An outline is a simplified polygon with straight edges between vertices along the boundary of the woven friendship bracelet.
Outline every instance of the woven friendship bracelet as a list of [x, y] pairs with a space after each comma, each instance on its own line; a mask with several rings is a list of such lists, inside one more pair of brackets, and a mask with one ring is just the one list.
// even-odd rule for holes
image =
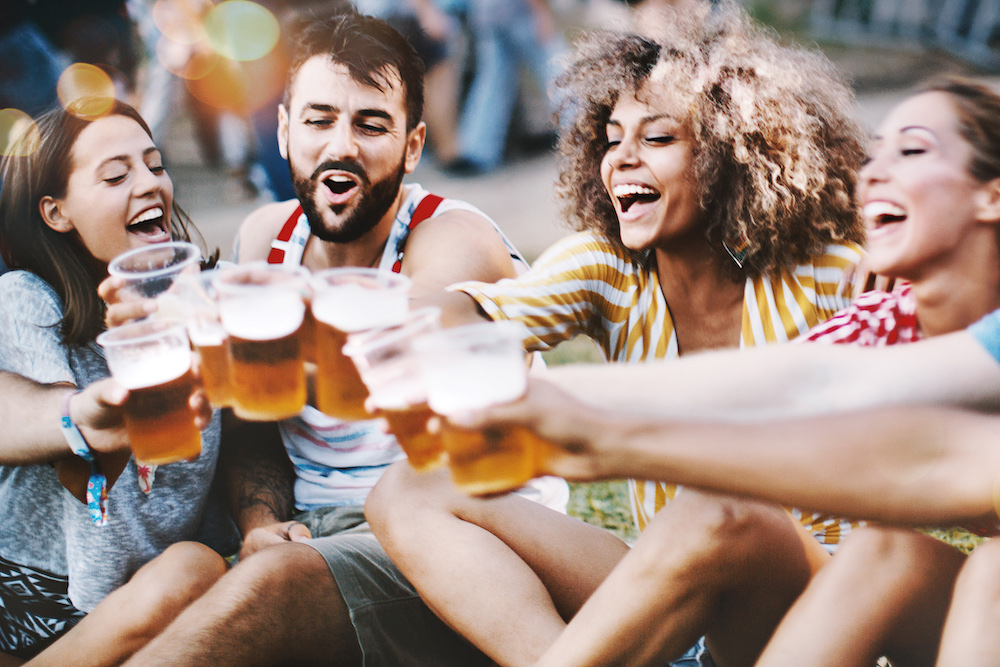
[[60, 422], [60, 427], [67, 442], [73, 453], [86, 461], [90, 464], [90, 475], [86, 490], [86, 501], [91, 518], [96, 526], [104, 526], [107, 520], [107, 480], [101, 469], [100, 464], [96, 455], [84, 438], [78, 427], [73, 422], [69, 413], [69, 403], [71, 398], [80, 391], [69, 392], [64, 400]]

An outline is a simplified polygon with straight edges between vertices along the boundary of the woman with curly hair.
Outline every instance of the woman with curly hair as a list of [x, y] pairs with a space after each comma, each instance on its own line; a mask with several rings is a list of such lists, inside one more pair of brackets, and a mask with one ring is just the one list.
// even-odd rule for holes
[[[528, 326], [527, 350], [546, 350], [581, 333], [595, 340], [609, 361], [637, 363], [719, 349], [789, 341], [850, 303], [840, 286], [860, 257], [864, 231], [852, 197], [865, 146], [848, 87], [823, 57], [781, 44], [755, 26], [734, 3], [668, 17], [652, 35], [598, 33], [581, 40], [563, 81], [573, 112], [573, 122], [560, 141], [560, 193], [569, 217], [580, 231], [547, 250], [525, 276], [495, 283], [453, 286], [447, 312], [452, 323], [471, 315], [517, 320]], [[629, 548], [604, 531], [552, 512], [540, 512], [511, 496], [477, 500], [459, 495], [436, 474], [418, 475], [400, 465], [385, 475], [366, 505], [368, 518], [383, 547], [432, 609], [496, 661], [512, 665], [536, 661]], [[785, 510], [770, 504], [635, 481], [633, 503], [643, 542], [670, 543], [649, 556], [658, 581], [670, 581], [671, 610], [648, 639], [659, 657], [678, 657], [706, 633], [721, 664], [751, 664], [785, 611], [826, 558], [850, 525], [838, 519]]]

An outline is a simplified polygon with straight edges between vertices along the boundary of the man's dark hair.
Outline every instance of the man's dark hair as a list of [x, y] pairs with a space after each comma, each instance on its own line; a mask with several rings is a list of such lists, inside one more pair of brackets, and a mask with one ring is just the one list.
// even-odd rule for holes
[[291, 85], [304, 62], [318, 55], [328, 56], [332, 62], [346, 66], [353, 80], [382, 91], [395, 85], [393, 79], [397, 72], [404, 89], [407, 131], [413, 130], [422, 118], [424, 99], [423, 95], [425, 67], [420, 57], [404, 37], [384, 21], [348, 9], [320, 17], [314, 14], [298, 16], [290, 22], [292, 55], [283, 103], [288, 107]]

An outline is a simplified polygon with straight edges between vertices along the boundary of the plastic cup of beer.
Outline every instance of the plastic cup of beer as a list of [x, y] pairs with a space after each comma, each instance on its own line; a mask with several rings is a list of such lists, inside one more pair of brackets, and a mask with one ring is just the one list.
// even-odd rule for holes
[[414, 340], [420, 336], [440, 329], [440, 308], [428, 307], [410, 312], [404, 322], [398, 325], [350, 335], [343, 352], [353, 360], [370, 394], [369, 404], [374, 404], [378, 415], [386, 420], [389, 432], [393, 434], [406, 454], [410, 465], [418, 471], [430, 470], [444, 464], [445, 452], [440, 434], [428, 432], [428, 421], [434, 415], [427, 402], [427, 391], [417, 355], [412, 346]]
[[145, 320], [117, 327], [99, 335], [96, 341], [103, 347], [111, 374], [121, 384], [129, 390], [129, 396], [124, 406], [124, 423], [135, 458], [145, 463], [164, 464], [197, 457], [201, 450], [201, 434], [195, 424], [196, 412], [190, 405], [190, 398], [197, 385], [191, 366], [192, 356], [184, 322], [180, 320]]
[[184, 319], [192, 346], [198, 355], [202, 385], [211, 404], [215, 407], [228, 407], [231, 403], [231, 385], [228, 336], [221, 322], [219, 309], [218, 292], [213, 283], [219, 272], [219, 268], [195, 274], [183, 274], [176, 279], [176, 289], [180, 312]]
[[122, 300], [133, 300], [154, 298], [168, 291], [178, 275], [184, 272], [196, 272], [202, 254], [197, 246], [189, 242], [175, 241], [148, 245], [128, 251], [117, 256], [109, 263], [108, 270], [109, 274], [124, 279], [125, 285], [120, 293]]
[[306, 403], [307, 389], [301, 335], [305, 309], [304, 297], [307, 286], [301, 273], [263, 262], [257, 262], [221, 269], [212, 284], [218, 291], [220, 320], [229, 340], [230, 384], [230, 403], [236, 415], [246, 420], [275, 421], [298, 415]]
[[[501, 321], [452, 328], [425, 335], [414, 342], [427, 385], [429, 406], [436, 413], [444, 417], [465, 411], [516, 400], [525, 393], [527, 368], [523, 343], [525, 332], [523, 324]], [[453, 480], [458, 487], [470, 494], [481, 495], [503, 492], [520, 487], [535, 475], [535, 436], [522, 427], [492, 427], [479, 431], [461, 428], [442, 419], [441, 432]]]
[[403, 321], [408, 311], [408, 293], [411, 281], [404, 275], [367, 268], [338, 268], [317, 272], [310, 283], [312, 290], [312, 312], [315, 322], [316, 375], [315, 396], [317, 409], [326, 414], [344, 420], [356, 420], [372, 418], [365, 407], [368, 391], [354, 363], [342, 351], [349, 334], [395, 325]]

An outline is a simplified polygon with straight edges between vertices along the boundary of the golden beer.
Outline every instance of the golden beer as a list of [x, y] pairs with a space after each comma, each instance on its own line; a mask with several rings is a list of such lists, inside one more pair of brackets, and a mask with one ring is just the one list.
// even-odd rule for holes
[[[414, 341], [413, 346], [417, 353], [427, 386], [428, 403], [434, 412], [445, 417], [469, 410], [475, 410], [515, 400], [522, 396], [526, 388], [526, 367], [522, 345], [524, 330], [520, 324], [503, 321], [455, 327], [427, 334]], [[498, 493], [518, 488], [534, 476], [536, 468], [535, 435], [521, 427], [492, 427], [479, 431], [464, 429], [444, 420], [440, 429], [455, 486], [470, 494], [479, 495]]]
[[369, 393], [353, 361], [342, 352], [348, 334], [339, 330], [323, 321], [317, 321], [315, 329], [316, 335], [316, 361], [317, 365], [316, 388], [316, 408], [326, 414], [344, 420], [359, 420], [372, 418], [364, 406]]
[[195, 387], [195, 380], [189, 365], [181, 375], [151, 386], [129, 387], [129, 396], [124, 407], [124, 422], [135, 458], [145, 463], [164, 464], [197, 457], [201, 450], [201, 435], [195, 424], [196, 413], [188, 403]]
[[370, 394], [354, 363], [343, 351], [348, 335], [401, 322], [406, 316], [408, 308], [407, 293], [410, 282], [407, 277], [374, 269], [351, 267], [324, 270], [316, 274], [310, 284], [313, 290], [311, 309], [315, 322], [316, 372], [316, 406], [321, 412], [343, 420], [358, 420], [372, 418], [363, 405]]
[[393, 434], [407, 455], [409, 463], [415, 470], [424, 471], [436, 468], [443, 464], [446, 459], [444, 443], [440, 433], [429, 433], [427, 429], [429, 419], [435, 415], [425, 402], [415, 405], [393, 408], [379, 407], [379, 414], [387, 420], [389, 432]]
[[212, 406], [217, 407], [227, 407], [231, 405], [231, 387], [229, 349], [228, 339], [223, 330], [197, 330], [190, 326], [188, 330], [193, 346], [199, 357], [202, 385]]
[[[232, 407], [236, 415], [244, 419], [258, 421], [276, 421], [298, 415], [306, 403], [307, 392], [306, 375], [300, 338], [305, 308], [301, 294], [291, 281], [276, 287], [266, 284], [247, 284], [227, 285], [217, 280], [220, 293], [220, 314], [222, 324], [229, 337], [230, 386]], [[275, 272], [262, 274], [278, 280], [294, 280], [293, 275]]]
[[297, 329], [292, 334], [273, 340], [257, 340], [242, 338], [231, 334], [229, 344], [232, 383], [231, 388], [232, 407], [237, 416], [247, 420], [266, 421], [276, 421], [298, 415], [306, 403], [306, 381]]
[[474, 495], [483, 495], [504, 492], [521, 487], [535, 475], [534, 435], [522, 427], [493, 427], [480, 431], [463, 429], [443, 421], [442, 426], [442, 437], [447, 454], [449, 465], [454, 483], [465, 492]]

